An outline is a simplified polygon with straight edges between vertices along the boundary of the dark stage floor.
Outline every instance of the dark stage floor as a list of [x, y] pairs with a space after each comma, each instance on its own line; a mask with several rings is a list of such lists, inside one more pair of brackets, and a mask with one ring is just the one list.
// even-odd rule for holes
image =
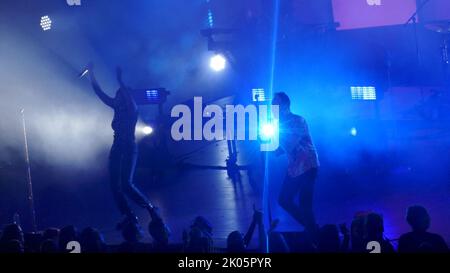
[[[424, 172], [419, 166], [403, 168], [401, 165], [387, 171], [388, 174], [370, 174], [371, 171], [363, 168], [356, 170], [351, 168], [337, 169], [328, 160], [324, 159], [317, 184], [315, 198], [315, 210], [319, 224], [333, 223], [338, 224], [345, 222], [349, 224], [354, 214], [359, 211], [375, 211], [384, 215], [386, 235], [389, 239], [395, 239], [408, 230], [405, 215], [407, 207], [413, 204], [421, 204], [428, 208], [432, 219], [432, 231], [442, 234], [450, 242], [450, 218], [448, 213], [450, 209], [450, 184], [442, 179], [445, 165], [436, 164], [435, 169], [429, 170], [426, 180], [422, 177]], [[226, 171], [209, 169], [189, 168], [165, 176], [165, 179], [157, 182], [151, 186], [143, 186], [153, 201], [160, 207], [165, 218], [173, 231], [172, 241], [179, 241], [184, 228], [188, 227], [195, 216], [204, 215], [213, 225], [215, 238], [218, 246], [223, 246], [226, 237], [233, 229], [245, 232], [252, 219], [252, 210], [254, 203], [258, 208], [262, 208], [261, 191], [261, 183], [254, 181], [250, 182], [246, 171], [242, 171], [242, 182], [234, 182], [227, 177]], [[270, 187], [269, 192], [273, 217], [281, 220], [278, 230], [283, 231], [299, 231], [303, 228], [282, 211], [276, 203], [279, 187], [283, 177], [283, 171], [286, 159], [282, 158], [269, 158]], [[174, 149], [179, 153], [200, 149], [185, 161], [193, 164], [219, 166], [224, 166], [227, 155], [226, 141], [215, 143], [195, 143], [190, 147], [185, 143]], [[240, 152], [238, 164], [257, 164], [259, 157], [258, 150], [247, 143], [240, 143], [237, 148]], [[102, 227], [107, 239], [116, 243], [121, 239], [118, 233], [111, 230], [107, 225]], [[141, 216], [142, 223], [146, 224], [148, 217], [144, 212]], [[111, 223], [115, 220], [110, 217]]]

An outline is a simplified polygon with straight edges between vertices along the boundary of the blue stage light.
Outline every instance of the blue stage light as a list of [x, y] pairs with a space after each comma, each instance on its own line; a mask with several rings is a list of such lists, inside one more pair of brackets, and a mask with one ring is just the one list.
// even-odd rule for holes
[[260, 131], [259, 133], [261, 140], [266, 141], [272, 139], [276, 134], [278, 130], [278, 126], [276, 122], [274, 121], [270, 122], [264, 123], [260, 125]]
[[358, 133], [357, 129], [354, 127], [352, 129], [351, 127], [350, 134], [355, 137], [356, 137]]
[[227, 63], [226, 59], [223, 55], [219, 54], [215, 54], [217, 55], [212, 56], [210, 60], [210, 68], [215, 71], [218, 72], [219, 72], [225, 69], [226, 67], [226, 63]]
[[208, 10], [208, 26], [211, 28], [215, 27], [214, 26], [214, 19], [213, 14], [211, 10]]
[[376, 88], [373, 86], [354, 86], [350, 87], [351, 92], [351, 96], [353, 100], [375, 100], [377, 99], [376, 92]]
[[160, 96], [159, 91], [160, 90], [154, 89], [150, 90], [146, 90], [145, 92], [147, 101], [148, 100], [149, 101], [158, 101], [160, 100]]
[[253, 102], [264, 102], [266, 101], [265, 90], [262, 88], [256, 88], [252, 89], [252, 96]]
[[206, 4], [208, 8], [207, 19], [207, 23], [206, 21], [207, 27], [212, 28], [214, 27], [214, 16], [212, 11], [211, 0], [206, 0]]
[[132, 93], [137, 105], [150, 105], [161, 104], [165, 103], [170, 92], [168, 91], [164, 88], [151, 88], [147, 89], [136, 89], [132, 90]]

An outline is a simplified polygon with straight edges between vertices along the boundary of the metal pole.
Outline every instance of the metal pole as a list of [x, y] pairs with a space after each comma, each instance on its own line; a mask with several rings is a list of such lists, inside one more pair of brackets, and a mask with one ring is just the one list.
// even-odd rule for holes
[[24, 136], [25, 152], [25, 157], [27, 168], [27, 188], [28, 192], [27, 196], [30, 212], [31, 223], [33, 232], [37, 232], [36, 216], [34, 203], [33, 188], [32, 184], [31, 171], [28, 145], [26, 127], [24, 108], [21, 111], [22, 116], [23, 132]]

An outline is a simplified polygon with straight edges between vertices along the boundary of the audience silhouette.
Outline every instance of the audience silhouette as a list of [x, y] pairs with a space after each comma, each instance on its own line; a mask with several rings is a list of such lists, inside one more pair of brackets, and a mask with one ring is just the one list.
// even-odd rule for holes
[[[79, 233], [76, 227], [71, 225], [64, 227], [60, 230], [56, 228], [48, 228], [42, 232], [34, 233], [24, 233], [20, 225], [14, 223], [6, 226], [0, 233], [0, 253], [67, 253], [71, 251], [67, 246], [69, 242], [79, 242], [81, 253], [140, 253], [144, 252], [166, 253], [170, 252], [177, 253], [266, 253], [314, 252], [319, 253], [366, 253], [370, 251], [367, 247], [369, 243], [379, 243], [381, 253], [392, 253], [396, 251], [391, 241], [384, 236], [384, 221], [382, 215], [372, 212], [359, 212], [355, 214], [349, 230], [345, 224], [327, 224], [320, 227], [317, 240], [311, 240], [309, 232], [300, 232], [297, 239], [293, 240], [292, 235], [274, 230], [278, 226], [272, 223], [268, 231], [265, 230], [263, 213], [254, 208], [252, 221], [245, 235], [237, 230], [230, 232], [226, 241], [226, 248], [215, 247], [213, 236], [213, 226], [205, 217], [199, 216], [195, 218], [189, 228], [183, 232], [183, 242], [177, 244], [169, 243], [171, 232], [164, 223], [157, 218], [152, 219], [148, 225], [148, 232], [153, 240], [151, 244], [141, 242], [141, 237], [133, 227], [122, 229], [122, 235], [125, 242], [117, 246], [107, 245], [101, 233], [92, 227], [85, 228]], [[428, 232], [431, 221], [430, 216], [425, 208], [414, 204], [407, 209], [406, 221], [411, 227], [411, 231], [402, 235], [398, 241], [397, 251], [401, 253], [441, 253], [449, 251], [447, 244], [442, 236]], [[254, 231], [258, 230], [257, 244], [252, 243]]]
[[416, 205], [408, 208], [407, 213], [406, 219], [408, 223], [411, 227], [412, 231], [402, 235], [399, 240], [398, 251], [407, 253], [420, 252], [448, 252], [448, 247], [444, 240], [440, 235], [427, 232], [430, 226], [431, 219], [426, 209], [421, 206]]

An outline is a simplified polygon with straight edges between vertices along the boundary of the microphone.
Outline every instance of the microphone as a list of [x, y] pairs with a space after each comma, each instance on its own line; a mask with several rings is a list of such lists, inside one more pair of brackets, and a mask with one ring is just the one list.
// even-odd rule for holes
[[86, 66], [82, 72], [78, 74], [78, 78], [80, 78], [80, 79], [84, 77], [89, 71], [89, 70]]

